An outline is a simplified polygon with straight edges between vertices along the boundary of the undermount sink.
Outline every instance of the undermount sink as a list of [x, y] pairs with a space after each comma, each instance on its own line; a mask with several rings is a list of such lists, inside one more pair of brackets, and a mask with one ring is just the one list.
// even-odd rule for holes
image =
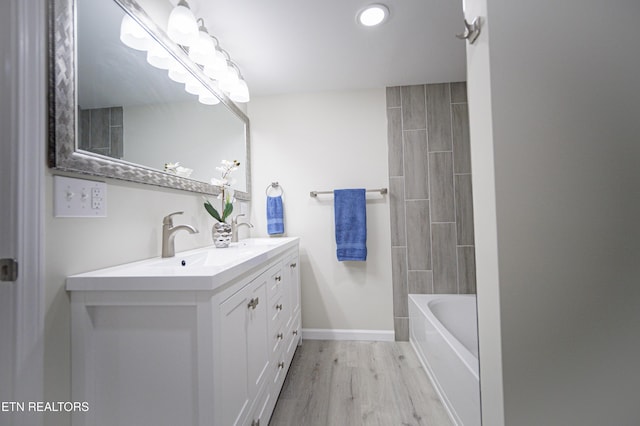
[[227, 248], [217, 248], [213, 246], [177, 253], [173, 258], [154, 258], [71, 276], [67, 278], [67, 290], [212, 290], [221, 285], [227, 280], [242, 273], [297, 244], [298, 238], [250, 238], [232, 244]]

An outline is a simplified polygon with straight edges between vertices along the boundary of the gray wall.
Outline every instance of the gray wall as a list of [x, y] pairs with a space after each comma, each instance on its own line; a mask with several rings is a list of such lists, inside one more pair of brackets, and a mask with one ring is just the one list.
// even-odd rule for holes
[[394, 324], [397, 340], [408, 340], [408, 294], [415, 293], [427, 294], [436, 293], [475, 293], [475, 262], [468, 116], [466, 84], [464, 82], [407, 86], [387, 88], [387, 103], [392, 261], [394, 312]]

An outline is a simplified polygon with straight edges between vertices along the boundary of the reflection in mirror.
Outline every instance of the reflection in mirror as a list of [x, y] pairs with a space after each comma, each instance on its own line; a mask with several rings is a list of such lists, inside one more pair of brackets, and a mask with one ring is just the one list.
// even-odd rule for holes
[[[209, 193], [217, 192], [210, 183], [221, 160], [238, 160], [242, 164], [233, 187], [239, 199], [249, 199], [248, 118], [204, 76], [200, 67], [189, 60], [185, 52], [171, 42], [164, 33], [133, 0], [83, 0], [76, 3], [77, 23], [77, 58], [62, 56], [63, 50], [58, 43], [54, 48], [54, 62], [55, 82], [65, 77], [65, 65], [77, 64], [76, 104], [72, 100], [73, 90], [62, 94], [57, 86], [53, 98], [56, 120], [50, 163], [57, 168]], [[61, 115], [73, 104], [73, 111], [66, 112], [77, 119], [77, 134], [72, 144], [58, 137], [67, 129], [59, 124]], [[121, 40], [121, 24], [140, 26], [137, 19], [147, 30], [141, 38], [124, 44]], [[156, 53], [156, 58], [173, 63], [172, 80], [166, 71], [149, 64], [146, 49]], [[55, 13], [54, 33], [61, 33], [65, 19], [72, 19], [69, 9], [61, 7]], [[53, 40], [73, 39], [72, 34], [57, 34]], [[140, 50], [136, 42], [145, 41], [146, 50]], [[72, 5], [71, 0], [57, 0], [56, 3]], [[125, 9], [137, 20], [129, 19]]]

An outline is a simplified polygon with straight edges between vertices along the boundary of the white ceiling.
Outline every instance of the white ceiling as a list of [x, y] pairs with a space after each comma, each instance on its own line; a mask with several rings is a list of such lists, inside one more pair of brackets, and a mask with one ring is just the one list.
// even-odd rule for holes
[[[320, 1], [298, 0], [198, 0], [196, 15], [203, 18], [211, 34], [215, 35], [241, 69], [253, 96], [300, 92], [372, 88], [400, 85], [461, 81], [466, 79], [465, 43], [454, 36], [463, 28], [462, 0], [328, 0]], [[390, 8], [390, 19], [380, 27], [366, 28], [356, 24], [355, 15], [362, 7], [375, 2], [382, 2]]]

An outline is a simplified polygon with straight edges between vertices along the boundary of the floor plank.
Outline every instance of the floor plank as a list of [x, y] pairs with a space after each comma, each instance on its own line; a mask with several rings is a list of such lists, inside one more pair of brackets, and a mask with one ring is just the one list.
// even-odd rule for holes
[[452, 424], [444, 408], [412, 348], [408, 342], [367, 342], [306, 340], [297, 350], [270, 422], [270, 426], [370, 426], [448, 426]]

